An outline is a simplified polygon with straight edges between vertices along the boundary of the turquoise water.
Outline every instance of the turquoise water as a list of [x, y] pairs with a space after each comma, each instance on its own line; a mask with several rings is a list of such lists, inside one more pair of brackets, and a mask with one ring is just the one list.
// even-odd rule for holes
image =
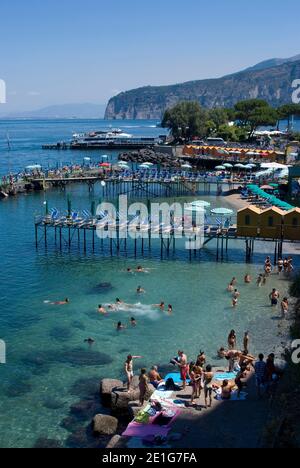
[[[268, 295], [272, 287], [277, 287], [283, 292], [287, 291], [288, 283], [274, 276], [265, 288], [257, 289], [254, 284], [247, 286], [242, 283], [246, 272], [256, 276], [267, 253], [272, 253], [273, 246], [259, 244], [252, 265], [244, 265], [244, 243], [230, 243], [227, 261], [220, 263], [215, 262], [215, 244], [209, 244], [196, 259], [189, 263], [187, 252], [163, 261], [159, 257], [159, 249], [154, 246], [151, 258], [135, 259], [131, 254], [114, 258], [101, 255], [99, 243], [94, 254], [89, 248], [86, 256], [76, 248], [61, 253], [50, 243], [47, 251], [41, 247], [37, 252], [34, 243], [33, 215], [43, 209], [44, 194], [32, 194], [0, 201], [0, 256], [1, 260], [0, 279], [1, 312], [0, 317], [0, 338], [7, 343], [7, 365], [0, 365], [0, 447], [33, 447], [39, 438], [57, 440], [65, 446], [80, 446], [78, 429], [87, 425], [92, 417], [87, 411], [85, 420], [72, 420], [73, 434], [60, 425], [70, 413], [70, 406], [80, 400], [85, 400], [98, 391], [98, 381], [104, 377], [123, 377], [123, 363], [128, 353], [142, 355], [143, 359], [136, 363], [136, 368], [156, 364], [167, 371], [169, 359], [174, 356], [178, 348], [183, 348], [192, 360], [201, 348], [205, 350], [211, 363], [223, 365], [216, 357], [216, 348], [226, 344], [228, 332], [233, 328], [238, 332], [240, 347], [243, 332], [249, 329], [252, 339], [251, 352], [270, 352], [278, 341], [278, 321], [268, 305]], [[112, 312], [106, 318], [97, 314], [97, 305], [113, 302], [118, 297], [131, 304], [143, 303], [126, 311]], [[86, 187], [74, 187], [70, 189], [74, 208], [90, 207], [91, 199]], [[226, 287], [233, 276], [238, 277], [241, 296], [239, 307], [233, 311]], [[67, 194], [54, 190], [47, 193], [48, 204], [65, 210]], [[173, 304], [174, 314], [170, 316], [150, 306], [161, 301]], [[126, 269], [140, 264], [150, 269], [148, 274], [127, 275]], [[44, 302], [61, 300], [70, 297], [70, 305], [58, 307]], [[119, 334], [115, 329], [115, 325], [120, 319], [129, 327]], [[206, 197], [214, 206], [227, 205], [224, 201]], [[135, 290], [141, 284], [147, 293], [137, 298]], [[137, 328], [130, 328], [129, 320], [132, 315], [138, 320]], [[96, 340], [91, 348], [83, 341], [90, 336]], [[112, 288], [100, 290], [99, 283], [110, 283]], [[96, 190], [95, 199], [100, 198]]]

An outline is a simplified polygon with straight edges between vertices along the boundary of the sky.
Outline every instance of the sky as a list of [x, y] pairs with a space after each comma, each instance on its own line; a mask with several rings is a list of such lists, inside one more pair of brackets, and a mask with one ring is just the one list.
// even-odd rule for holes
[[300, 46], [298, 37], [300, 9], [300, 0], [253, 0], [249, 2], [238, 0], [213, 0], [209, 2], [198, 0], [110, 0], [0, 0], [0, 79], [5, 80], [7, 88], [7, 104], [0, 104], [0, 112], [30, 110], [56, 104], [77, 103], [106, 103], [110, 97], [123, 91], [146, 85], [160, 85], [221, 76], [246, 68], [266, 59], [277, 57], [289, 57], [300, 53]]

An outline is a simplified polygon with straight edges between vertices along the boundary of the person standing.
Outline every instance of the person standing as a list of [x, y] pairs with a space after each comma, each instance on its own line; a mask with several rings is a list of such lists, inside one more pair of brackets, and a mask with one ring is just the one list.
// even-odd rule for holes
[[286, 297], [282, 300], [281, 304], [282, 318], [286, 319], [289, 311], [289, 302], [287, 297]]
[[261, 397], [261, 388], [265, 385], [266, 377], [266, 372], [267, 368], [266, 363], [264, 360], [264, 356], [265, 355], [261, 354], [259, 355], [259, 359], [255, 364], [254, 368], [255, 366], [256, 383], [257, 387], [258, 397]]
[[182, 351], [179, 351], [178, 355], [179, 357], [179, 362], [176, 364], [179, 366], [181, 379], [183, 383], [183, 390], [185, 390], [186, 386], [186, 382], [188, 373], [189, 365], [188, 367], [188, 362], [186, 354]]
[[127, 378], [127, 387], [129, 392], [130, 388], [134, 374], [133, 365], [133, 360], [136, 359], [141, 359], [141, 356], [136, 356], [128, 355], [126, 360], [125, 363], [125, 370]]
[[[203, 375], [204, 386], [205, 406], [207, 408], [212, 406], [212, 400], [213, 382], [214, 374], [212, 371], [212, 367], [211, 365], [207, 365], [206, 370]], [[209, 398], [209, 405], [207, 405], [207, 404]]]
[[250, 332], [246, 331], [244, 336], [243, 343], [244, 350], [244, 354], [247, 355], [249, 354], [249, 346], [250, 338], [249, 333]]
[[141, 371], [139, 378], [139, 385], [140, 395], [139, 399], [140, 403], [140, 406], [144, 406], [143, 405], [145, 401], [146, 395], [148, 392], [149, 388], [148, 384], [149, 380], [147, 374], [147, 370], [143, 368]]

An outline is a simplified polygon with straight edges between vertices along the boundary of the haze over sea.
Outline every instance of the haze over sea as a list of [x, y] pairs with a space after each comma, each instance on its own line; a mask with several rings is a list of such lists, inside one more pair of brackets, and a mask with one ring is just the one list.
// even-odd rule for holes
[[[66, 446], [79, 446], [85, 431], [77, 431], [90, 422], [91, 416], [86, 412], [86, 420], [71, 420], [73, 434], [60, 424], [69, 414], [70, 406], [80, 400], [89, 398], [97, 392], [100, 379], [104, 377], [123, 378], [123, 364], [128, 353], [144, 356], [135, 368], [157, 364], [166, 369], [169, 361], [181, 346], [192, 360], [201, 348], [205, 350], [211, 363], [223, 365], [216, 357], [216, 348], [226, 344], [228, 332], [233, 328], [237, 331], [240, 347], [243, 331], [250, 330], [252, 352], [271, 352], [279, 339], [277, 313], [269, 308], [268, 297], [271, 287], [278, 287], [282, 293], [286, 292], [289, 283], [274, 276], [265, 288], [257, 289], [255, 284], [244, 286], [243, 279], [247, 272], [255, 278], [267, 253], [272, 255], [273, 244], [257, 246], [252, 265], [244, 264], [244, 242], [232, 242], [225, 263], [215, 263], [215, 244], [209, 244], [190, 264], [187, 253], [161, 262], [158, 250], [154, 247], [152, 256], [135, 259], [132, 255], [113, 258], [102, 255], [98, 243], [94, 254], [89, 248], [86, 254], [76, 248], [62, 253], [49, 246], [48, 251], [35, 249], [33, 223], [34, 215], [43, 211], [43, 202], [47, 199], [50, 206], [65, 211], [67, 195], [71, 195], [73, 207], [78, 209], [89, 208], [92, 201], [100, 198], [99, 187], [90, 195], [86, 186], [70, 186], [64, 194], [57, 190], [18, 196], [0, 202], [0, 256], [1, 260], [0, 281], [0, 338], [7, 343], [7, 365], [0, 365], [0, 447], [33, 447], [40, 438], [54, 439]], [[102, 152], [42, 151], [41, 144], [70, 139], [72, 133], [107, 127], [108, 123], [103, 121], [0, 121], [0, 174], [19, 171], [31, 163], [54, 166], [58, 163], [79, 162], [88, 154], [95, 159], [100, 159]], [[125, 121], [111, 124], [136, 135], [159, 135], [163, 130], [155, 127], [158, 122], [143, 122]], [[105, 318], [97, 314], [97, 305], [115, 301], [116, 296], [131, 304], [144, 304], [130, 310], [111, 313]], [[239, 307], [234, 312], [226, 287], [233, 276], [238, 277], [241, 296]], [[174, 315], [170, 316], [150, 307], [163, 300], [173, 305]], [[149, 268], [149, 274], [126, 274], [126, 268], [140, 265]], [[213, 195], [200, 197], [211, 202], [212, 206], [228, 206], [227, 202]], [[48, 301], [61, 300], [70, 297], [70, 304], [62, 307], [51, 306]], [[129, 326], [123, 333], [117, 333], [115, 325], [120, 319]], [[138, 322], [137, 328], [130, 328], [128, 320], [134, 315]], [[90, 336], [96, 339], [92, 349], [83, 341]], [[138, 298], [135, 291], [140, 284], [147, 293]], [[8, 132], [13, 150], [7, 151], [6, 132]]]

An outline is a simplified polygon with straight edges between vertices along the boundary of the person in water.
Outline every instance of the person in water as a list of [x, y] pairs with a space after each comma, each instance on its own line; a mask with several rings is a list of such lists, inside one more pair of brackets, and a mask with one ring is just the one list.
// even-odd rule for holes
[[249, 274], [245, 275], [245, 276], [244, 280], [245, 284], [250, 284], [252, 281], [252, 279], [250, 275]]
[[95, 342], [96, 341], [92, 338], [89, 338], [83, 341], [88, 344], [90, 346], [92, 346]]
[[117, 325], [117, 331], [121, 331], [127, 328], [126, 327], [126, 326], [121, 323], [123, 322], [119, 321]]
[[130, 320], [130, 323], [132, 327], [136, 327], [137, 326], [137, 322], [135, 318], [133, 316]]
[[173, 311], [173, 307], [170, 303], [168, 306], [168, 314], [171, 315], [172, 315]]
[[67, 297], [64, 301], [57, 301], [52, 303], [52, 305], [58, 305], [56, 306], [66, 305], [70, 303], [70, 301]]
[[161, 310], [164, 311], [165, 309], [165, 304], [166, 303], [162, 302], [159, 304], [154, 304], [153, 307], [157, 307]]
[[233, 330], [232, 329], [228, 337], [228, 343], [229, 349], [236, 349], [237, 339], [236, 332]]
[[289, 310], [289, 301], [287, 297], [283, 298], [283, 299], [281, 303], [281, 306], [282, 318], [286, 318], [288, 314]]
[[137, 294], [142, 294], [146, 293], [145, 289], [144, 289], [140, 286], [138, 286], [137, 290]]
[[256, 283], [258, 287], [261, 287], [263, 283], [263, 275], [261, 274], [260, 273], [257, 279]]
[[271, 302], [271, 306], [274, 307], [276, 307], [278, 305], [278, 301], [280, 297], [280, 295], [277, 289], [275, 287], [270, 294], [269, 297]]
[[106, 309], [101, 305], [99, 305], [98, 308], [98, 312], [103, 315], [106, 315], [107, 313]]

